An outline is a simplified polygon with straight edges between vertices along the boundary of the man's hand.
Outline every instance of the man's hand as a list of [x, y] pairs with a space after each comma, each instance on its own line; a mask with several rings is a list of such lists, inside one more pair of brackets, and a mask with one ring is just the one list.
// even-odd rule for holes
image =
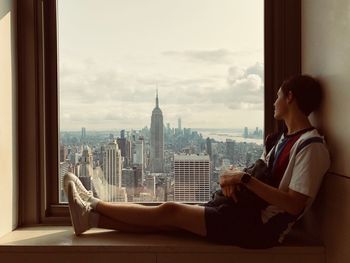
[[238, 200], [236, 194], [236, 189], [237, 189], [235, 185], [231, 185], [222, 187], [221, 188], [224, 195], [225, 196], [229, 198], [232, 197], [235, 202], [239, 201]]
[[240, 184], [240, 181], [243, 174], [243, 172], [236, 170], [232, 169], [227, 170], [221, 175], [220, 180], [220, 185], [224, 195], [227, 197], [232, 197], [236, 203], [238, 200], [236, 194], [237, 185]]
[[229, 185], [235, 185], [240, 183], [242, 175], [245, 173], [240, 171], [234, 170], [226, 170], [220, 177], [220, 185], [221, 187]]

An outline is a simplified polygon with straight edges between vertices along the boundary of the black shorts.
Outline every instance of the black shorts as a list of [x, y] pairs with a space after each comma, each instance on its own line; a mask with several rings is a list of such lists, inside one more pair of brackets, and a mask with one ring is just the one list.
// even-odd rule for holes
[[214, 205], [210, 201], [199, 206], [205, 206], [205, 218], [207, 234], [206, 239], [216, 243], [220, 243], [239, 246], [245, 248], [268, 248], [279, 245], [278, 240], [278, 235], [270, 233], [263, 223], [261, 217], [261, 211], [256, 209], [239, 207], [232, 202], [232, 205], [228, 204]]

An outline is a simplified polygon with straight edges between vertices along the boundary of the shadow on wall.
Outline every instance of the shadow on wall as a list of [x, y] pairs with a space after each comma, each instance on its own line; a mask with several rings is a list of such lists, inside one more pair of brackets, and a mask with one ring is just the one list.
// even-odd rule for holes
[[346, 93], [342, 95], [340, 90], [346, 81], [345, 79], [338, 75], [324, 75], [316, 77], [322, 85], [323, 97], [321, 108], [310, 115], [310, 120], [315, 127], [316, 127], [325, 138], [330, 153], [331, 161], [331, 166], [330, 171], [339, 174], [346, 174], [348, 160], [347, 162], [346, 158], [347, 154], [344, 150], [344, 142], [347, 141], [344, 137], [348, 124], [341, 121], [347, 118], [346, 104], [344, 96]]
[[[324, 117], [326, 113], [325, 111], [325, 107], [327, 98], [327, 94], [324, 86], [324, 81], [321, 77], [313, 76], [314, 77], [319, 81], [321, 85], [322, 95], [322, 99], [320, 107], [317, 110], [310, 114], [309, 118], [312, 123], [313, 126], [317, 128], [320, 133], [320, 134], [325, 136], [325, 121], [324, 123], [325, 118]], [[326, 140], [328, 139], [326, 138], [325, 138]]]
[[[321, 223], [319, 219], [321, 215], [320, 214], [322, 207], [323, 206], [319, 204], [323, 202], [324, 195], [325, 181], [327, 175], [326, 173], [323, 180], [318, 193], [311, 208], [303, 217], [300, 224], [302, 229], [310, 236], [315, 239], [322, 240], [320, 233]], [[320, 134], [325, 138], [327, 144], [328, 146], [328, 140], [330, 135], [327, 130], [326, 124], [325, 117], [327, 113], [326, 106], [329, 102], [329, 95], [324, 87], [326, 86], [325, 81], [322, 77], [311, 74], [309, 75], [313, 77], [319, 81], [321, 85], [322, 95], [322, 99], [320, 107], [317, 110], [310, 114], [309, 118], [313, 126], [316, 127]]]

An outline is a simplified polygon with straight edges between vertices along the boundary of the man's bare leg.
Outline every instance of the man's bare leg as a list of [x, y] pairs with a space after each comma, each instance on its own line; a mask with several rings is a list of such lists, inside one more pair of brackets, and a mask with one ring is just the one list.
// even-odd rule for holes
[[139, 204], [134, 204], [120, 203], [116, 204], [99, 201], [95, 209], [97, 212], [110, 218], [130, 225], [145, 227], [150, 227], [156, 229], [164, 229], [179, 228], [202, 236], [206, 236], [206, 232], [204, 212], [204, 207], [195, 205], [192, 205], [174, 202], [166, 202], [156, 206], [147, 206]]
[[[80, 196], [77, 190], [74, 182], [70, 181], [67, 185], [67, 189], [68, 203], [72, 224], [76, 237], [93, 227], [98, 227], [111, 229], [115, 229], [123, 231], [136, 232], [158, 232], [162, 230], [174, 230], [174, 227], [162, 226], [156, 226], [154, 227], [140, 223], [136, 224], [130, 224], [127, 220], [126, 222], [115, 218], [108, 218], [108, 216], [102, 214], [91, 210], [96, 210], [96, 206], [99, 202], [104, 203], [98, 199], [93, 200], [93, 196], [89, 198], [93, 201], [90, 203], [84, 202]], [[139, 209], [144, 207], [136, 204], [117, 205], [118, 204], [114, 207], [133, 208], [135, 208], [130, 210]]]
[[120, 221], [113, 219], [110, 218], [101, 214], [100, 214], [99, 218], [98, 225], [99, 228], [112, 229], [117, 230], [122, 232], [143, 233], [148, 233], [167, 232], [171, 232], [171, 231], [175, 232], [180, 230], [179, 228], [175, 227], [159, 227], [161, 226], [154, 228], [155, 227], [145, 226], [133, 225]]

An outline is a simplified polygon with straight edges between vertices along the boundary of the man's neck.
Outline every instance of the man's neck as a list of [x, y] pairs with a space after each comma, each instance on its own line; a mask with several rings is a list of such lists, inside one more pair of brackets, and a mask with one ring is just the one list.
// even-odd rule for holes
[[309, 120], [305, 115], [301, 114], [300, 116], [300, 114], [295, 116], [285, 118], [285, 120], [284, 120], [288, 130], [287, 135], [291, 134], [295, 134], [294, 133], [304, 129], [311, 128], [312, 126]]

